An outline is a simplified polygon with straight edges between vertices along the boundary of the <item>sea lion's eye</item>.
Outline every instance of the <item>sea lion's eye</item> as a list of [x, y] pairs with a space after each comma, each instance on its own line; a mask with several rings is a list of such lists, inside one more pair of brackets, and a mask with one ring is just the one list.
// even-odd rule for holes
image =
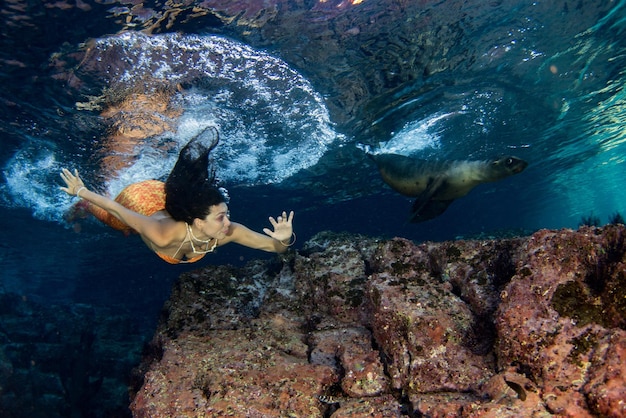
[[507, 158], [506, 163], [508, 165], [512, 165], [514, 161], [513, 158]]

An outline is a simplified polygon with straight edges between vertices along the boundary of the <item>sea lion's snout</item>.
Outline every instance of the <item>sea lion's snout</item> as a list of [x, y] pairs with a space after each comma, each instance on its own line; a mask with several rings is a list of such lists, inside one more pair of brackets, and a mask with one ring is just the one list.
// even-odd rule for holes
[[519, 158], [512, 156], [509, 156], [496, 160], [492, 163], [495, 165], [500, 165], [504, 167], [512, 174], [519, 174], [528, 166], [527, 162]]
[[516, 157], [508, 157], [506, 160], [506, 164], [514, 174], [517, 174], [522, 172], [528, 165], [529, 164], [525, 161]]

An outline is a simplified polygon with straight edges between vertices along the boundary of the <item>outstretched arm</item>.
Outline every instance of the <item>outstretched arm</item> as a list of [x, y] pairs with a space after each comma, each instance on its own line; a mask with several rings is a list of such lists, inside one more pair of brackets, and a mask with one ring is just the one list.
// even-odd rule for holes
[[66, 169], [62, 169], [61, 176], [67, 187], [60, 187], [60, 189], [70, 195], [80, 197], [105, 210], [120, 220], [158, 246], [164, 246], [171, 242], [172, 237], [169, 237], [161, 222], [133, 211], [125, 207], [114, 200], [91, 191], [87, 189], [79, 175], [76, 169], [73, 173]]
[[273, 227], [273, 231], [268, 228], [264, 228], [263, 231], [266, 235], [261, 234], [251, 230], [245, 226], [237, 223], [232, 223], [230, 236], [228, 240], [251, 248], [263, 250], [271, 252], [282, 253], [295, 242], [295, 235], [293, 231], [292, 223], [294, 215], [292, 210], [287, 217], [286, 211], [276, 218], [270, 217], [269, 220]]

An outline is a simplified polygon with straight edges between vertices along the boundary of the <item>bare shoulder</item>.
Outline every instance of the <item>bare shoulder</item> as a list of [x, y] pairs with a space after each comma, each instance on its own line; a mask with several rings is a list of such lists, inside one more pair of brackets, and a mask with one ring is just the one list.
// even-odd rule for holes
[[151, 218], [158, 221], [167, 221], [168, 220], [172, 222], [176, 222], [171, 217], [165, 210], [160, 210], [150, 215], [150, 219]]
[[167, 212], [163, 211], [159, 211], [151, 215], [150, 218], [153, 226], [150, 231], [146, 231], [144, 239], [145, 237], [154, 243], [157, 247], [166, 248], [174, 243], [178, 244], [186, 239], [186, 234], [187, 232], [183, 222], [178, 222], [171, 218]]

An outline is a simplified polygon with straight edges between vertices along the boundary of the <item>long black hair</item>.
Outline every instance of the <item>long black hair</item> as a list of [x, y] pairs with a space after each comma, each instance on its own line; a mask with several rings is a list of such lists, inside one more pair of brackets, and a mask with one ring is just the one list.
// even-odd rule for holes
[[206, 128], [199, 134], [193, 138], [189, 142], [181, 151], [177, 161], [165, 184], [166, 199], [165, 208], [175, 221], [182, 221], [191, 224], [195, 218], [204, 219], [210, 212], [210, 207], [227, 201], [224, 196], [215, 185], [215, 169], [209, 157], [211, 150], [219, 143], [219, 137], [217, 129], [211, 126]]

